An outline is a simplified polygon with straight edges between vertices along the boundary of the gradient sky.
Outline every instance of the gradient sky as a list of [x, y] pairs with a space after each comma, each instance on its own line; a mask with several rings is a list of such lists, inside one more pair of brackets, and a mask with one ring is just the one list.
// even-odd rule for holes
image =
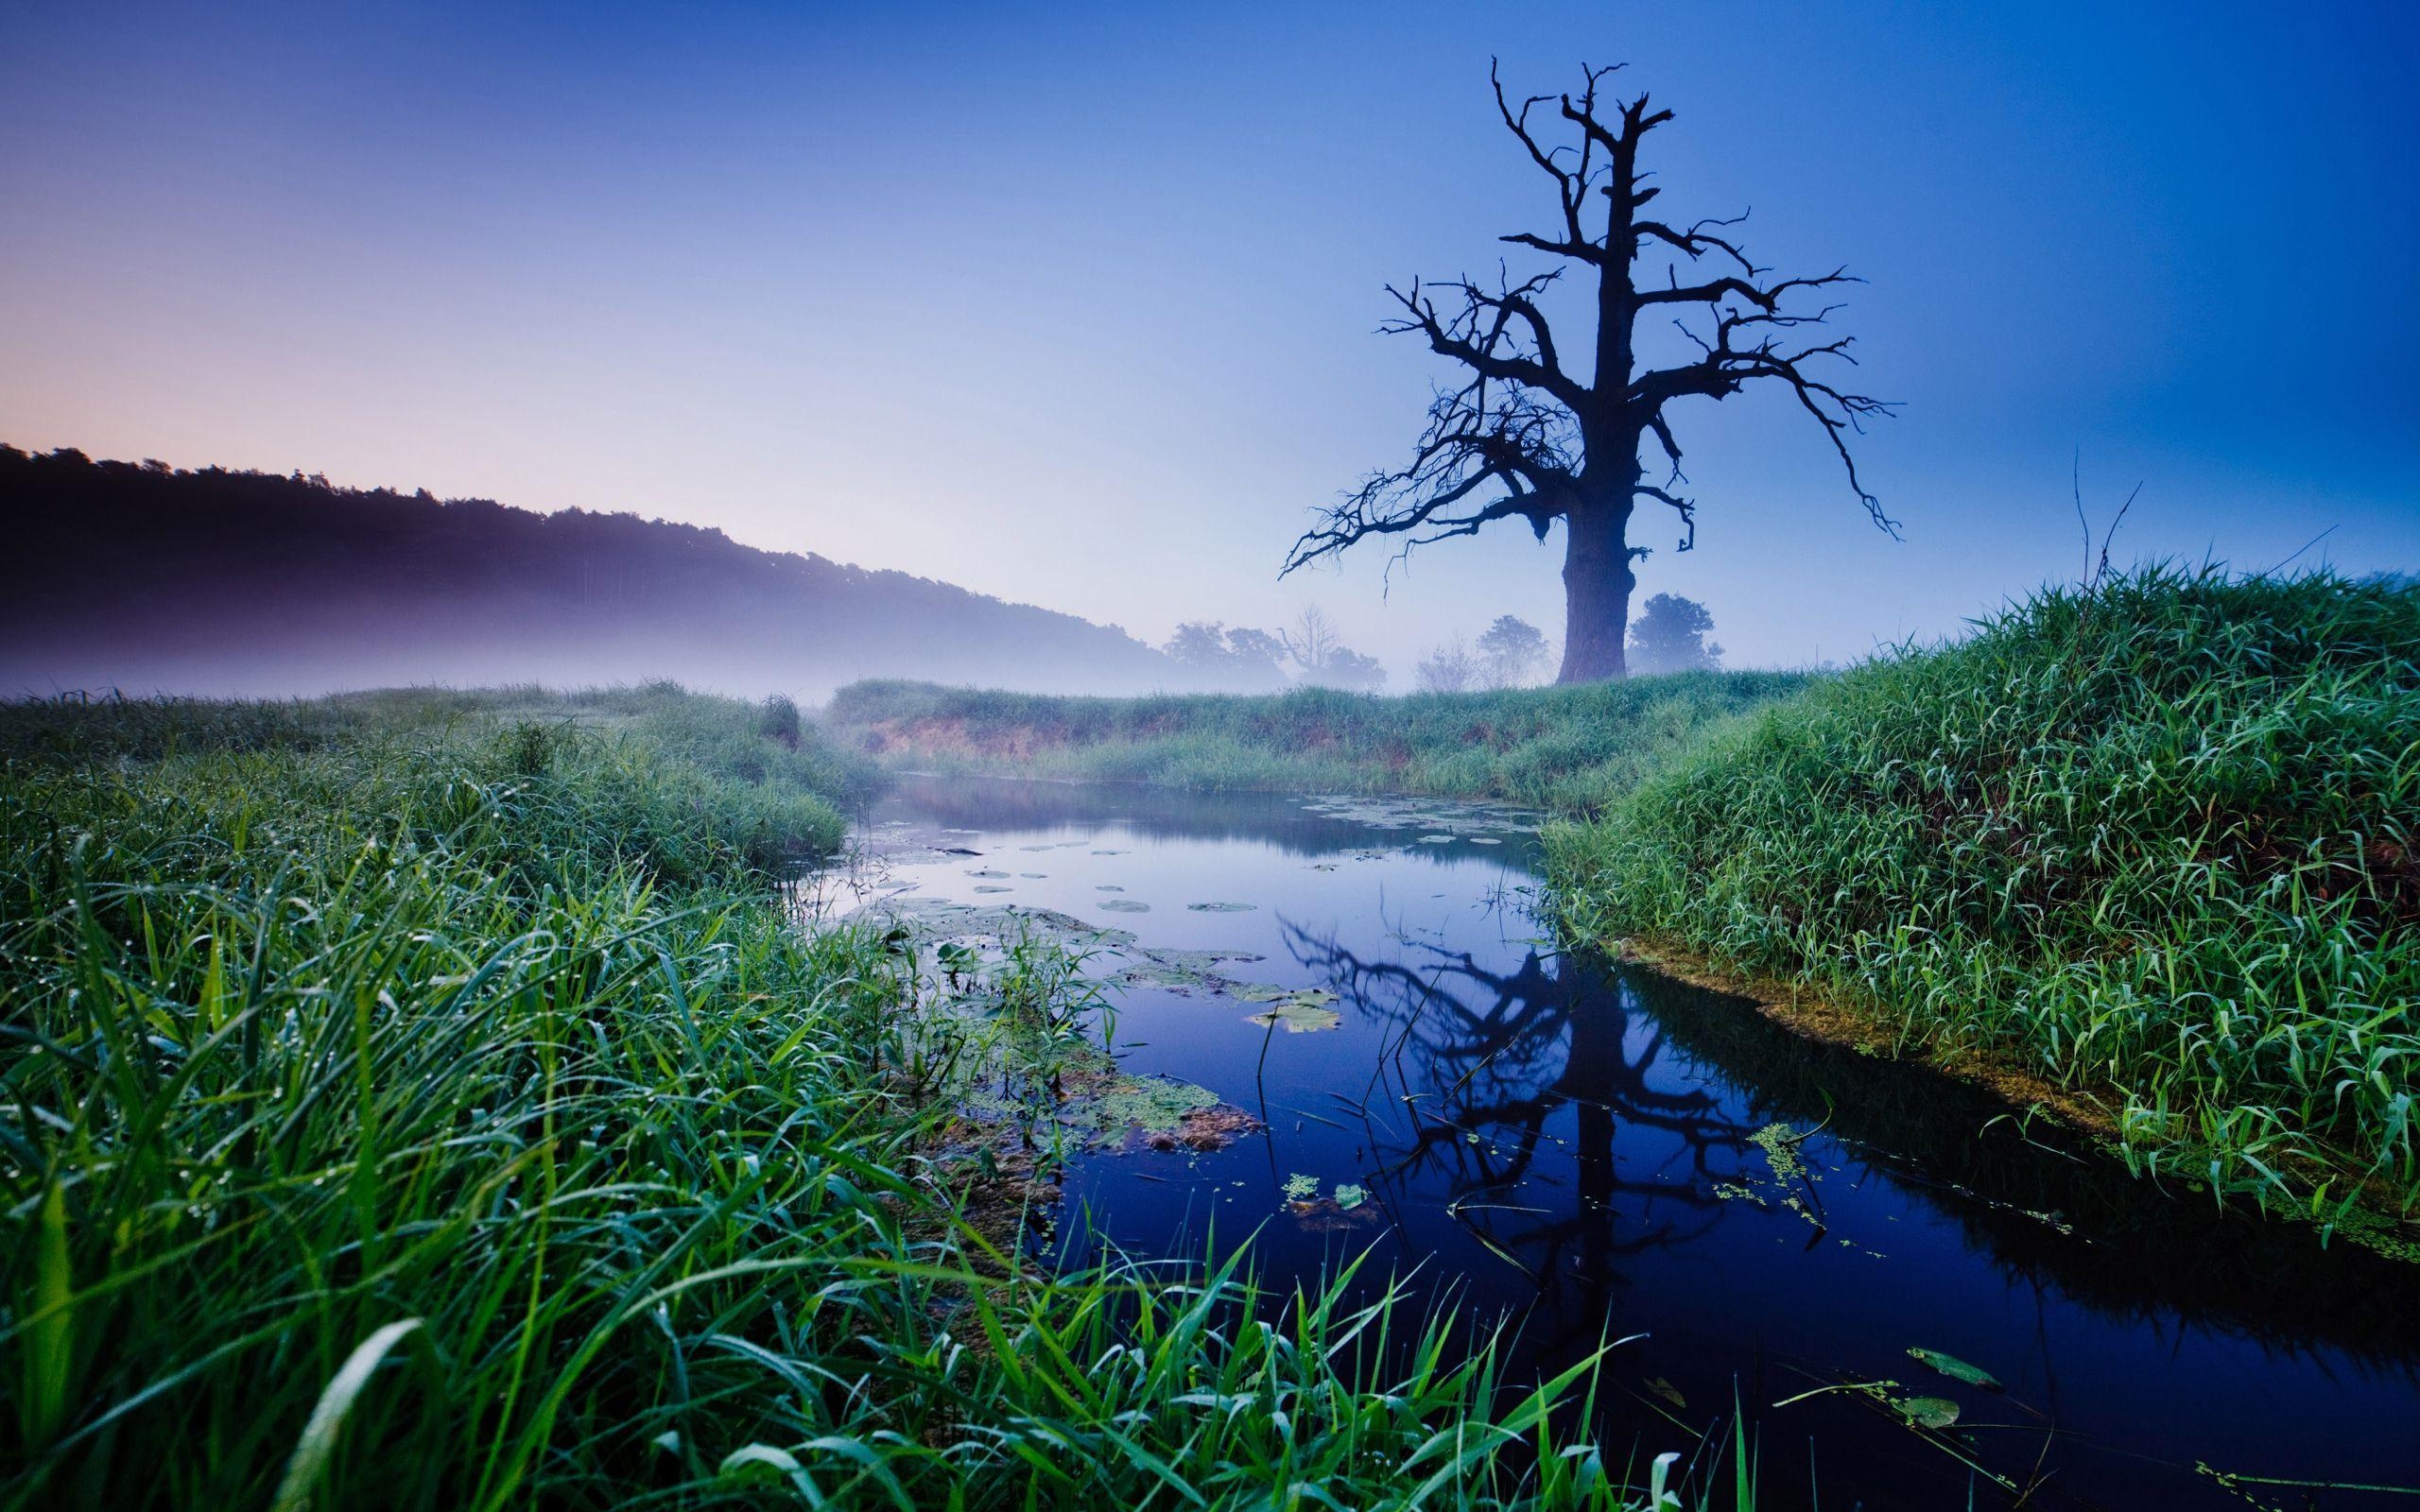
[[1768, 396], [1677, 412], [1702, 511], [1698, 551], [1672, 555], [1668, 520], [1644, 509], [1642, 587], [1703, 599], [1736, 663], [1844, 659], [1907, 635], [1932, 636], [2081, 561], [2070, 464], [2098, 519], [2144, 485], [2115, 550], [2270, 566], [2332, 527], [2302, 558], [2357, 571], [2420, 568], [2420, 4], [1050, 6], [254, 7], [12, 3], [0, 12], [0, 438], [21, 446], [308, 472], [543, 507], [622, 508], [719, 526], [751, 543], [908, 570], [1164, 636], [1182, 618], [1270, 624], [1314, 598], [1405, 678], [1417, 649], [1510, 610], [1561, 633], [1560, 551], [1516, 526], [1420, 555], [1381, 597], [1382, 547], [1281, 585], [1273, 574], [1310, 508], [1408, 448], [1438, 366], [1407, 339], [1375, 336], [1389, 280], [1493, 270], [1498, 232], [1547, 227], [1551, 191], [1493, 118], [1488, 57], [1524, 92], [1569, 88], [1580, 61], [1630, 60], [1626, 80], [1679, 112], [1650, 143], [1671, 218], [1753, 208], [1749, 249], [1788, 272], [1850, 265], [1865, 387], [1906, 405], [1864, 443], [1863, 466], [1907, 539], [1876, 533], [1806, 421]]

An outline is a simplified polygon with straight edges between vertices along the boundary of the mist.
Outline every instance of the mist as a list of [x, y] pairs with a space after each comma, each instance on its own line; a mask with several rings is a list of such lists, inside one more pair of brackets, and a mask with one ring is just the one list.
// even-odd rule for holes
[[70, 691], [285, 696], [398, 685], [596, 684], [660, 679], [752, 696], [779, 693], [820, 702], [839, 685], [863, 678], [904, 678], [1052, 693], [1128, 693], [1235, 684], [1218, 669], [1182, 665], [1119, 629], [898, 572], [868, 571], [816, 556], [761, 552], [700, 526], [574, 508], [546, 516], [486, 500], [336, 488], [315, 478], [88, 459], [73, 450], [38, 455], [0, 450], [0, 520], [18, 547], [0, 575], [0, 690], [36, 696]]

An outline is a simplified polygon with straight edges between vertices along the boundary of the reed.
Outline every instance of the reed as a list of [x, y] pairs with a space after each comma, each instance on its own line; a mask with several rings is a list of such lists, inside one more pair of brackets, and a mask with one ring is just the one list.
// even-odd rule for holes
[[400, 696], [302, 705], [12, 705], [0, 713], [0, 1497], [14, 1505], [494, 1508], [791, 1503], [890, 1506], [1641, 1506], [1668, 1466], [1605, 1462], [1584, 1442], [1592, 1368], [1515, 1383], [1431, 1300], [1344, 1272], [1311, 1291], [1270, 1296], [1252, 1280], [1249, 1246], [1212, 1265], [1115, 1261], [1075, 1275], [1038, 1271], [972, 1203], [987, 1177], [940, 1137], [951, 1110], [928, 1055], [934, 1015], [981, 1011], [958, 992], [1028, 1002], [1033, 982], [942, 982], [892, 934], [798, 927], [772, 883], [834, 842], [849, 764], [795, 765], [781, 711], [697, 707], [662, 691], [613, 707], [513, 696]]

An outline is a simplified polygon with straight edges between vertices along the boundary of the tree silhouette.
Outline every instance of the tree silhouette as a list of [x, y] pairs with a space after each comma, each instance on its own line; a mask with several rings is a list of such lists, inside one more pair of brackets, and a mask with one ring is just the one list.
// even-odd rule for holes
[[1547, 640], [1537, 628], [1513, 615], [1500, 615], [1478, 639], [1477, 649], [1485, 662], [1489, 681], [1496, 687], [1513, 687], [1526, 682], [1547, 659]]
[[[1641, 214], [1661, 194], [1638, 164], [1643, 138], [1672, 116], [1644, 96], [1599, 110], [1599, 88], [1615, 68], [1586, 68], [1581, 94], [1534, 95], [1514, 106], [1490, 68], [1502, 122], [1557, 189], [1561, 222], [1550, 233], [1514, 232], [1498, 239], [1568, 261], [1593, 278], [1595, 329], [1586, 375], [1567, 362], [1544, 306], [1564, 267], [1487, 288], [1468, 278], [1388, 291], [1404, 311], [1381, 330], [1423, 336], [1431, 350], [1467, 369], [1462, 381], [1437, 393], [1409, 465], [1371, 474], [1295, 542], [1285, 573], [1373, 538], [1401, 538], [1401, 552], [1519, 519], [1542, 540], [1558, 521], [1565, 526], [1566, 644], [1558, 681], [1569, 683], [1620, 677], [1633, 573], [1629, 524], [1641, 499], [1670, 507], [1681, 520], [1680, 550], [1694, 545], [1696, 502], [1683, 494], [1682, 450], [1667, 409], [1685, 399], [1723, 400], [1760, 381], [1784, 387], [1821, 427], [1875, 524], [1895, 535], [1895, 525], [1858, 478], [1848, 438], [1892, 406], [1819, 377], [1824, 358], [1849, 360], [1850, 339], [1799, 339], [1839, 306], [1805, 302], [1853, 280], [1843, 271], [1773, 281], [1728, 233], [1740, 217], [1679, 225]], [[1693, 311], [1698, 324], [1674, 319], [1697, 354], [1668, 368], [1641, 368], [1637, 352], [1641, 321]], [[1641, 452], [1651, 437], [1669, 469], [1662, 483], [1649, 483]], [[1545, 133], [1557, 120], [1578, 140], [1548, 146]]]
[[1385, 668], [1374, 658], [1344, 645], [1339, 627], [1316, 604], [1305, 606], [1292, 624], [1276, 634], [1306, 684], [1356, 691], [1374, 692], [1386, 679]]
[[1193, 673], [1239, 685], [1260, 687], [1282, 683], [1280, 664], [1287, 653], [1283, 639], [1263, 630], [1242, 627], [1229, 628], [1220, 622], [1183, 622], [1161, 650], [1170, 661]]
[[1652, 674], [1719, 669], [1722, 648], [1703, 639], [1714, 627], [1712, 615], [1701, 603], [1679, 595], [1659, 593], [1647, 600], [1642, 613], [1631, 628], [1629, 648], [1632, 671]]

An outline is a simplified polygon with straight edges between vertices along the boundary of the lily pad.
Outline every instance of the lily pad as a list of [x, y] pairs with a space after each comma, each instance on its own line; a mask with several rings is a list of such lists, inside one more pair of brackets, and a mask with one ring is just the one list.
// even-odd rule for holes
[[1115, 885], [1097, 885], [1094, 890], [1106, 893], [1122, 893], [1127, 890], [1122, 886]]
[[1910, 1348], [1908, 1354], [1943, 1375], [1993, 1391], [2005, 1389], [1991, 1374], [1978, 1366], [1943, 1352], [1923, 1348]]
[[1296, 988], [1266, 984], [1248, 984], [1238, 988], [1234, 994], [1239, 1000], [1250, 1003], [1270, 1003], [1291, 1000], [1317, 1006], [1338, 1002], [1338, 995], [1331, 990], [1320, 988]]
[[1649, 1389], [1677, 1408], [1685, 1411], [1687, 1407], [1686, 1400], [1681, 1391], [1666, 1378], [1659, 1376], [1647, 1382]]
[[1042, 880], [1046, 878], [1047, 873], [1032, 872], [1021, 872], [1017, 874], [1022, 879], [1034, 880]]
[[1134, 900], [1120, 898], [1111, 898], [1102, 901], [1099, 906], [1105, 911], [1138, 914], [1150, 911], [1150, 905]]
[[[1238, 951], [1146, 950], [1128, 953], [1132, 962], [1117, 972], [1115, 980], [1129, 985], [1145, 985], [1170, 988], [1188, 995], [1193, 988], [1217, 993], [1236, 992], [1236, 986], [1219, 969], [1226, 964], [1257, 962], [1265, 958], [1256, 953]], [[1266, 988], [1268, 997], [1283, 995], [1282, 989]]]
[[1339, 1028], [1341, 1021], [1340, 1012], [1324, 1005], [1335, 1000], [1335, 995], [1319, 988], [1276, 999], [1260, 1013], [1249, 1016], [1247, 1022], [1265, 1027], [1282, 1025], [1289, 1034], [1315, 1032]]
[[1458, 837], [1447, 833], [1430, 833], [1422, 835], [1417, 838], [1417, 843], [1429, 845], [1451, 844]]
[[1236, 913], [1256, 910], [1258, 905], [1228, 902], [1196, 902], [1187, 905], [1188, 911], [1206, 913]]
[[1010, 874], [1003, 870], [985, 868], [974, 868], [964, 871], [966, 876], [980, 879], [998, 879], [1005, 878]]
[[1358, 1207], [1367, 1199], [1368, 1194], [1361, 1185], [1346, 1183], [1338, 1185], [1334, 1190], [1334, 1200], [1340, 1208], [1348, 1211]]
[[1894, 1403], [1909, 1424], [1924, 1428], [1944, 1429], [1952, 1426], [1959, 1420], [1961, 1409], [1957, 1402], [1948, 1399], [1926, 1396], [1908, 1399]]
[[977, 894], [998, 894], [1011, 892], [1012, 888], [1007, 885], [987, 885], [975, 886], [972, 891]]
[[1090, 851], [1090, 854], [1098, 856], [1115, 856], [1124, 854], [1129, 852], [1118, 849], [1097, 849]]

